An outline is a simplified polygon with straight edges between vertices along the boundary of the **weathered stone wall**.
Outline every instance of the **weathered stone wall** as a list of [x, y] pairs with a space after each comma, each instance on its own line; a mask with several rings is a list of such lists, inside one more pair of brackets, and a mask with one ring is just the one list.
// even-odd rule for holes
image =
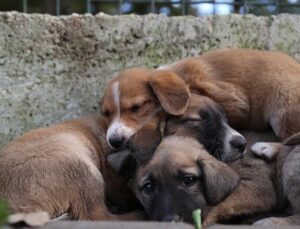
[[228, 47], [236, 47], [277, 50], [289, 53], [300, 61], [300, 16], [282, 15], [269, 17], [241, 16], [237, 15], [206, 17], [168, 17], [155, 15], [141, 16], [111, 16], [100, 14], [96, 16], [88, 15], [77, 15], [58, 17], [46, 15], [31, 15], [15, 13], [0, 13], [0, 146], [14, 137], [25, 131], [63, 120], [98, 112], [98, 103], [108, 80], [117, 72], [125, 68], [136, 66], [155, 67], [184, 57], [197, 55], [212, 49]]

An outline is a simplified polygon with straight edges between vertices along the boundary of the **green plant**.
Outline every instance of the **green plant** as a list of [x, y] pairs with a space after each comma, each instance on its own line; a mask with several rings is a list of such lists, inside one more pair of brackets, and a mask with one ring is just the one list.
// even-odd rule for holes
[[195, 229], [201, 229], [202, 225], [201, 224], [201, 210], [199, 209], [197, 209], [193, 211], [192, 216], [194, 221]]
[[6, 222], [9, 215], [8, 208], [6, 202], [2, 200], [0, 200], [0, 226], [4, 224]]

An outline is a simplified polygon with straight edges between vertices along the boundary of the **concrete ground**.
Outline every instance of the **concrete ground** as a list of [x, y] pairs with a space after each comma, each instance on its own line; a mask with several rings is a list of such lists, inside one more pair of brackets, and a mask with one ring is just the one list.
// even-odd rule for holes
[[[64, 222], [51, 223], [43, 227], [43, 229], [64, 229], [68, 228], [77, 229], [84, 229], [82, 228], [89, 229], [99, 228], [112, 229], [141, 229], [139, 228], [148, 229], [194, 229], [193, 225], [182, 223], [170, 223], [148, 222], [76, 222], [66, 221]], [[276, 227], [248, 226], [233, 226], [229, 225], [229, 226], [216, 225], [209, 228], [212, 229], [245, 229], [249, 228], [260, 229], [269, 229], [273, 228], [288, 229], [295, 229], [300, 227], [286, 227], [280, 226]]]

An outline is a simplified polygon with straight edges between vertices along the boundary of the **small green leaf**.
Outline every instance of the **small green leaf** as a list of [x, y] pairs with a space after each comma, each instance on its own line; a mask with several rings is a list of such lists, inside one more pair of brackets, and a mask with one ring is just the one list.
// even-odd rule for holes
[[201, 210], [199, 209], [197, 209], [193, 211], [192, 216], [194, 221], [195, 227], [195, 229], [201, 229], [202, 225], [201, 227]]
[[8, 207], [6, 203], [7, 202], [5, 202], [1, 200], [0, 201], [0, 226], [4, 224], [4, 222], [5, 224], [9, 215]]

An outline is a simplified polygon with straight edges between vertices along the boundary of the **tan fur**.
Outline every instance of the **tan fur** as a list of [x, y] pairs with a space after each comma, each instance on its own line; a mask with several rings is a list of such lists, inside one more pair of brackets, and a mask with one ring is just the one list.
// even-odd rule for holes
[[[107, 147], [105, 141], [106, 121], [101, 117], [92, 117], [90, 118], [77, 119], [48, 127], [35, 130], [25, 134], [8, 145], [0, 151], [0, 198], [8, 201], [10, 213], [27, 213], [31, 212], [44, 211], [48, 212], [51, 218], [56, 217], [63, 213], [67, 212], [73, 219], [90, 220], [106, 220], [129, 219], [136, 219], [138, 215], [132, 214], [122, 215], [120, 216], [114, 215], [109, 212], [105, 203], [105, 198], [115, 198], [115, 202], [119, 197], [119, 201], [132, 200], [130, 193], [126, 188], [126, 182], [121, 178], [113, 173], [109, 166], [107, 166], [105, 158], [110, 151]], [[124, 192], [120, 194], [119, 189], [124, 189]]]
[[[139, 186], [143, 183], [143, 179], [151, 173], [151, 177], [159, 177], [159, 173], [168, 174], [178, 174], [178, 171], [186, 170], [193, 171], [199, 171], [197, 175], [201, 174], [200, 171], [203, 172], [205, 186], [192, 191], [197, 199], [202, 199], [203, 205], [201, 209], [204, 217], [204, 227], [215, 223], [219, 223], [237, 216], [266, 212], [274, 209], [277, 203], [276, 194], [272, 181], [274, 163], [268, 164], [262, 160], [254, 158], [248, 148], [245, 158], [238, 160], [227, 165], [208, 154], [198, 142], [192, 138], [180, 136], [170, 136], [162, 141], [151, 160], [146, 165], [142, 166], [137, 170], [134, 187], [135, 192], [143, 204], [143, 197], [139, 190]], [[226, 190], [232, 190], [228, 197], [224, 200], [213, 206], [209, 205], [208, 199], [204, 200], [204, 195], [207, 199], [210, 192], [216, 192], [226, 196]], [[246, 137], [251, 144], [259, 139], [272, 140], [276, 139], [273, 134], [267, 133], [263, 134], [252, 132], [246, 132]], [[236, 173], [241, 180], [234, 190], [225, 188], [228, 185], [236, 187]], [[207, 183], [207, 179], [212, 180], [211, 184]], [[216, 199], [216, 193], [210, 197]]]

